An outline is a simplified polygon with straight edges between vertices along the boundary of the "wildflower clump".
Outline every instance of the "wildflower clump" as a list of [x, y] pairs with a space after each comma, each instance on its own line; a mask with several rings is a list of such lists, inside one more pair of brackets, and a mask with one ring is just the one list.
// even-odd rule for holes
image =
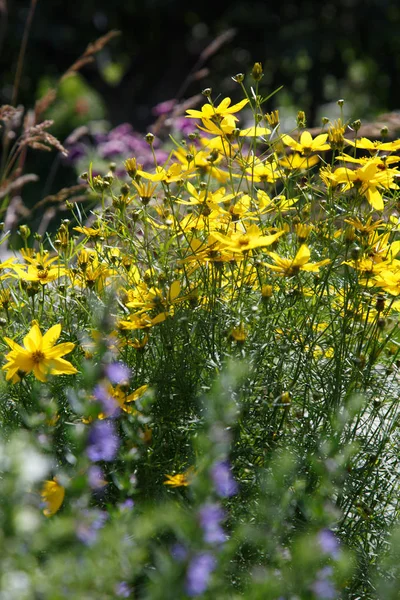
[[[46, 459], [28, 494], [24, 468], [0, 457], [8, 494], [47, 523], [60, 523], [60, 534], [10, 510], [17, 533], [27, 545], [25, 526], [46, 531], [32, 548], [36, 587], [45, 599], [57, 588], [62, 597], [144, 597], [148, 598], [196, 596], [265, 598], [368, 597], [374, 587], [375, 561], [398, 514], [398, 431], [400, 272], [398, 140], [381, 142], [355, 136], [344, 121], [324, 121], [319, 133], [306, 130], [307, 116], [300, 110], [291, 130], [283, 132], [278, 111], [261, 95], [262, 65], [254, 64], [249, 90], [241, 73], [234, 78], [245, 97], [213, 99], [212, 89], [204, 89], [202, 106], [187, 109], [190, 133], [183, 127], [164, 144], [153, 132], [144, 138], [103, 176], [88, 164], [84, 179], [89, 191], [85, 202], [68, 203], [69, 216], [53, 235], [39, 239], [26, 226], [19, 232], [23, 246], [0, 264], [1, 348], [4, 354], [0, 387], [2, 424], [7, 432], [27, 431]], [[78, 574], [79, 593], [72, 589], [63, 561]], [[42, 559], [42, 547], [51, 548], [56, 539], [58, 560]], [[96, 564], [108, 565], [94, 576], [91, 567]]]

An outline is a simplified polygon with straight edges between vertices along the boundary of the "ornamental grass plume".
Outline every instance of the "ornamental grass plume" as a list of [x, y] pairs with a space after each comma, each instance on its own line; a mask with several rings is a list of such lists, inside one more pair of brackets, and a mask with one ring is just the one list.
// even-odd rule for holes
[[72, 364], [61, 357], [71, 352], [74, 348], [75, 344], [68, 342], [54, 346], [61, 333], [61, 324], [57, 324], [51, 327], [43, 336], [37, 323], [34, 323], [31, 329], [24, 339], [24, 348], [9, 338], [4, 336], [5, 341], [12, 350], [6, 356], [7, 362], [1, 369], [7, 371], [6, 380], [10, 380], [14, 383], [19, 382], [23, 374], [27, 374], [33, 371], [36, 378], [44, 383], [47, 379], [47, 375], [75, 374], [77, 370]]

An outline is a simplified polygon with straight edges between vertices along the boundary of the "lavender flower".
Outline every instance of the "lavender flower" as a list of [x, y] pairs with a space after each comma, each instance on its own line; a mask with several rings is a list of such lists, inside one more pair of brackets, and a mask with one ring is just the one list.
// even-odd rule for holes
[[200, 524], [204, 533], [204, 540], [206, 543], [215, 544], [224, 543], [227, 537], [219, 523], [225, 518], [225, 513], [219, 504], [215, 503], [210, 503], [203, 505], [199, 512]]
[[187, 551], [184, 545], [179, 543], [175, 543], [171, 548], [171, 554], [174, 559], [178, 562], [183, 562], [187, 557]]
[[115, 592], [116, 596], [123, 598], [129, 598], [132, 592], [132, 590], [127, 583], [127, 582], [123, 581], [116, 585], [115, 588]]
[[205, 592], [208, 586], [210, 577], [216, 566], [216, 558], [210, 553], [203, 552], [195, 555], [192, 559], [189, 565], [186, 576], [186, 592], [190, 597], [198, 596]]
[[129, 511], [133, 509], [134, 505], [134, 502], [130, 497], [123, 502], [118, 504], [118, 509], [119, 507], [120, 511]]
[[110, 381], [113, 385], [117, 384], [120, 385], [128, 383], [131, 376], [131, 370], [124, 363], [120, 362], [110, 363], [110, 364], [106, 365], [105, 370], [106, 375]]
[[217, 461], [213, 466], [211, 470], [211, 475], [215, 488], [217, 494], [221, 497], [225, 498], [230, 497], [234, 495], [238, 492], [238, 486], [237, 482], [233, 478], [229, 462], [227, 461]]
[[177, 102], [176, 99], [169, 99], [171, 100], [164, 101], [158, 104], [152, 108], [152, 114], [156, 116], [160, 116], [163, 115], [168, 114], [172, 111], [175, 106]]
[[321, 549], [325, 554], [329, 555], [333, 558], [338, 558], [340, 551], [339, 542], [333, 533], [333, 532], [328, 529], [323, 529], [318, 533], [317, 538], [318, 542]]
[[90, 487], [94, 490], [98, 490], [104, 488], [107, 483], [104, 479], [104, 475], [102, 469], [96, 465], [92, 465], [88, 470], [88, 480]]
[[317, 575], [317, 580], [312, 584], [311, 588], [314, 593], [319, 600], [335, 600], [337, 597], [337, 591], [334, 586], [330, 579], [333, 573], [333, 569], [328, 566], [320, 570]]
[[108, 518], [108, 514], [105, 511], [95, 510], [90, 511], [88, 510], [84, 512], [84, 520], [78, 524], [76, 532], [77, 538], [83, 543], [88, 546], [93, 545], [97, 539], [98, 531], [103, 528]]
[[89, 458], [94, 462], [102, 460], [107, 461], [112, 461], [117, 454], [120, 443], [119, 439], [116, 433], [115, 427], [112, 421], [106, 420], [101, 421], [96, 421], [91, 427], [88, 437], [88, 442], [86, 452]]
[[113, 396], [109, 393], [107, 389], [104, 385], [99, 384], [94, 387], [93, 394], [94, 398], [100, 402], [102, 410], [107, 417], [114, 416], [119, 412], [120, 408], [117, 402]]

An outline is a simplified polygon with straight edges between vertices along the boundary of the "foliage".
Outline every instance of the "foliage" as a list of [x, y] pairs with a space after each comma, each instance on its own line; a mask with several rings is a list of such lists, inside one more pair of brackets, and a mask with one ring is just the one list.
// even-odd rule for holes
[[[262, 66], [256, 62], [249, 83], [241, 73], [233, 78], [245, 97], [236, 104], [228, 98], [212, 101], [212, 90], [204, 89], [205, 105], [186, 114], [197, 130], [171, 140], [172, 148], [161, 163], [154, 134], [145, 137], [154, 165], [144, 167], [135, 155], [125, 159], [123, 180], [115, 163], [106, 174], [94, 174], [92, 164], [82, 177], [90, 189], [85, 202], [62, 199], [70, 213], [53, 236], [32, 235], [28, 223], [18, 227], [23, 248], [5, 256], [1, 265], [1, 350], [6, 354], [0, 383], [1, 429], [1, 591], [7, 598], [186, 598], [378, 598], [376, 589], [395, 595], [396, 567], [387, 552], [390, 532], [398, 521], [398, 454], [399, 266], [397, 157], [400, 141], [353, 139], [345, 122], [328, 123], [315, 138], [304, 128], [305, 114], [299, 112], [297, 131], [281, 134], [278, 111], [268, 112], [269, 98], [261, 96]], [[31, 144], [54, 143], [41, 129]]]

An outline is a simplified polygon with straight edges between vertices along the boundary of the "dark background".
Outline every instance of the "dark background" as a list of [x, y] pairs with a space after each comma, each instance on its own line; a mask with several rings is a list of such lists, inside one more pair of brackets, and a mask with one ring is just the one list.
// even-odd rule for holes
[[[203, 87], [210, 86], [225, 95], [234, 86], [229, 77], [241, 71], [248, 73], [253, 62], [262, 61], [265, 71], [263, 86], [268, 92], [284, 84], [284, 89], [272, 104], [292, 105], [306, 111], [310, 125], [317, 124], [320, 107], [341, 97], [350, 102], [352, 111], [363, 111], [356, 116], [365, 118], [386, 110], [399, 108], [400, 24], [399, 2], [384, 0], [331, 0], [320, 2], [305, 0], [273, 2], [258, 1], [204, 2], [193, 3], [179, 0], [143, 0], [139, 2], [126, 0], [86, 0], [79, 2], [60, 0], [38, 0], [31, 31], [19, 98], [22, 103], [31, 102], [45, 76], [58, 77], [83, 52], [87, 44], [111, 29], [119, 29], [123, 34], [107, 46], [98, 56], [96, 65], [84, 68], [82, 73], [86, 80], [103, 97], [107, 116], [113, 125], [129, 120], [137, 129], [144, 131], [152, 120], [151, 109], [157, 103], [174, 97], [204, 48], [222, 32], [234, 27], [237, 35], [206, 62], [211, 74], [202, 81], [192, 83], [186, 90], [185, 95], [197, 94]], [[30, 3], [26, 0], [7, 0], [8, 17], [2, 12], [3, 43], [0, 56], [1, 73], [0, 102], [8, 102], [19, 48]], [[111, 62], [118, 72], [113, 85], [106, 81], [105, 73]]]
[[[242, 93], [231, 77], [239, 72], [249, 74], [254, 62], [260, 61], [264, 68], [261, 92], [265, 96], [283, 84], [283, 89], [265, 105], [266, 112], [279, 107], [283, 126], [294, 127], [297, 109], [306, 111], [308, 126], [320, 125], [322, 115], [334, 119], [339, 116], [338, 99], [345, 98], [345, 117], [370, 120], [380, 113], [400, 108], [399, 92], [400, 52], [400, 3], [393, 0], [262, 1], [200, 2], [194, 3], [181, 0], [83, 0], [79, 2], [60, 0], [37, 0], [19, 89], [18, 102], [29, 108], [46, 91], [84, 51], [88, 44], [114, 28], [122, 33], [97, 54], [95, 63], [82, 68], [79, 78], [67, 79], [47, 117], [56, 120], [53, 132], [62, 142], [75, 127], [94, 119], [105, 119], [113, 126], [129, 121], [138, 132], [145, 133], [155, 119], [152, 109], [156, 104], [176, 97], [180, 89], [180, 99], [197, 94], [205, 87], [213, 87], [213, 97], [230, 95], [234, 100], [242, 99]], [[10, 103], [19, 50], [31, 4], [29, 0], [0, 0], [0, 104]], [[64, 185], [76, 183], [76, 172], [54, 168], [54, 154], [35, 153], [29, 156], [28, 172], [39, 172], [41, 183], [28, 186], [24, 189], [25, 203], [30, 206], [43, 195], [54, 193]], [[222, 34], [233, 29], [236, 33], [200, 66], [209, 69], [205, 78], [187, 83], [187, 79], [205, 48]]]

